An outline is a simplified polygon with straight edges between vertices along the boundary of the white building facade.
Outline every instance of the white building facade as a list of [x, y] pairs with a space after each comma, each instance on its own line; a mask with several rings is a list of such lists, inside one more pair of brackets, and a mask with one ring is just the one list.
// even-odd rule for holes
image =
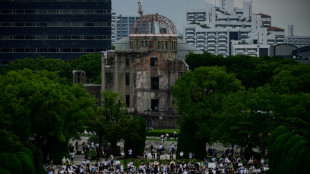
[[[220, 0], [219, 7], [214, 7], [209, 9], [195, 10], [191, 10], [187, 11], [187, 22], [184, 26], [184, 35], [183, 40], [188, 43], [203, 51], [207, 51], [215, 55], [220, 54], [224, 56], [235, 55], [236, 52], [232, 46], [236, 48], [236, 45], [240, 43], [240, 47], [245, 46], [246, 51], [246, 45], [251, 45], [250, 47], [261, 45], [264, 48], [269, 48], [265, 46], [284, 43], [285, 34], [284, 30], [276, 27], [272, 27], [272, 20], [271, 16], [262, 13], [254, 14], [252, 10], [252, 2], [243, 2], [243, 8], [233, 8], [233, 0]], [[257, 53], [252, 55], [261, 55], [263, 54]], [[243, 53], [249, 55], [251, 54]], [[262, 49], [258, 49], [258, 51]]]

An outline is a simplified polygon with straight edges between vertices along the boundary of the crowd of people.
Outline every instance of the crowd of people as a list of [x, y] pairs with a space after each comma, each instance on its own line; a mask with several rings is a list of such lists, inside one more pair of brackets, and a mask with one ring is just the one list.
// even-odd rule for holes
[[[256, 164], [256, 160], [250, 159], [248, 161], [242, 160], [239, 157], [235, 158], [228, 158], [228, 157], [216, 159], [217, 158], [212, 158], [211, 160], [199, 161], [194, 160], [187, 162], [181, 160], [175, 161], [174, 160], [168, 161], [161, 161], [151, 160], [147, 163], [143, 163], [142, 160], [138, 165], [135, 161], [131, 161], [126, 164], [122, 164], [120, 160], [114, 160], [113, 155], [109, 160], [105, 158], [105, 161], [101, 162], [92, 163], [88, 160], [84, 161], [79, 165], [69, 165], [63, 164], [59, 170], [58, 174], [112, 174], [126, 173], [139, 174], [137, 173], [146, 174], [167, 174], [171, 173], [178, 174], [264, 174], [268, 167], [264, 163], [263, 157], [260, 162]], [[54, 174], [54, 170], [51, 168], [48, 174]]]
[[[139, 174], [137, 173], [146, 174], [168, 174], [172, 173], [179, 174], [264, 174], [266, 170], [269, 170], [268, 166], [265, 162], [264, 158], [258, 159], [251, 158], [247, 160], [238, 156], [234, 157], [233, 148], [226, 148], [223, 154], [222, 153], [218, 159], [216, 153], [202, 161], [195, 160], [195, 154], [190, 152], [191, 153], [186, 154], [182, 151], [179, 152], [180, 159], [176, 160], [174, 158], [176, 146], [172, 143], [166, 147], [167, 151], [161, 143], [156, 149], [152, 144], [148, 149], [144, 150], [143, 159], [137, 159], [122, 161], [118, 159], [114, 159], [113, 155], [111, 155], [103, 161], [100, 162], [98, 157], [96, 162], [91, 162], [86, 155], [89, 150], [96, 150], [98, 154], [99, 147], [99, 143], [88, 142], [84, 142], [80, 148], [78, 142], [73, 143], [69, 145], [69, 148], [71, 159], [63, 157], [61, 166], [57, 171], [54, 165], [48, 165], [46, 168], [49, 174], [113, 174], [126, 173]], [[80, 150], [82, 150], [85, 155], [84, 161], [74, 164], [74, 154]], [[132, 158], [133, 151], [130, 148], [127, 153], [129, 158]], [[168, 139], [167, 135], [163, 138]], [[152, 157], [148, 157], [150, 153]]]

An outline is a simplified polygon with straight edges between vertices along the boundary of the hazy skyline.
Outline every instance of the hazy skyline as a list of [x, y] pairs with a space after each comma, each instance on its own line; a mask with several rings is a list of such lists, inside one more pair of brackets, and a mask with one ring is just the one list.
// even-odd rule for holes
[[[310, 36], [310, 9], [309, 11], [310, 4], [310, 0], [253, 0], [253, 13], [264, 13], [270, 15], [272, 18], [272, 26], [276, 26], [285, 29], [287, 32], [287, 28], [290, 24], [294, 25], [294, 34], [301, 36]], [[214, 7], [215, 1], [219, 4], [219, 0], [143, 0], [143, 6], [144, 14], [152, 14], [157, 13], [167, 17], [172, 20], [175, 24], [179, 33], [183, 33], [183, 26], [186, 21], [186, 11], [193, 9], [204, 9]], [[127, 15], [137, 15], [138, 8], [137, 4], [138, 0], [112, 0], [112, 7], [118, 14]], [[235, 0], [235, 7], [239, 7], [242, 8], [242, 1], [251, 1], [249, 0]]]

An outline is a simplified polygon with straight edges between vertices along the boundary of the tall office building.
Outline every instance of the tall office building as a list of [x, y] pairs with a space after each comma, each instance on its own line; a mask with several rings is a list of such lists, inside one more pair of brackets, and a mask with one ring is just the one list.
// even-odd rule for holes
[[6, 64], [15, 59], [21, 59], [25, 57], [33, 57], [44, 56], [48, 58], [60, 58], [64, 60], [74, 59], [84, 54], [93, 53], [98, 53], [103, 50], [111, 49], [111, 0], [1, 0], [0, 5], [0, 64]]

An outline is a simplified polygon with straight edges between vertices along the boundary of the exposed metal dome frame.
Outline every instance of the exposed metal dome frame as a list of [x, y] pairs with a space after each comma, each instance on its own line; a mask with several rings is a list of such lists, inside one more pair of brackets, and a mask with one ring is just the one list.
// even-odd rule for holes
[[[132, 34], [171, 34], [176, 35], [177, 33], [176, 27], [175, 26], [173, 22], [169, 19], [161, 15], [155, 14], [151, 14], [143, 16], [140, 19], [135, 22], [132, 28], [131, 33]], [[156, 33], [156, 31], [158, 32], [160, 33]]]

